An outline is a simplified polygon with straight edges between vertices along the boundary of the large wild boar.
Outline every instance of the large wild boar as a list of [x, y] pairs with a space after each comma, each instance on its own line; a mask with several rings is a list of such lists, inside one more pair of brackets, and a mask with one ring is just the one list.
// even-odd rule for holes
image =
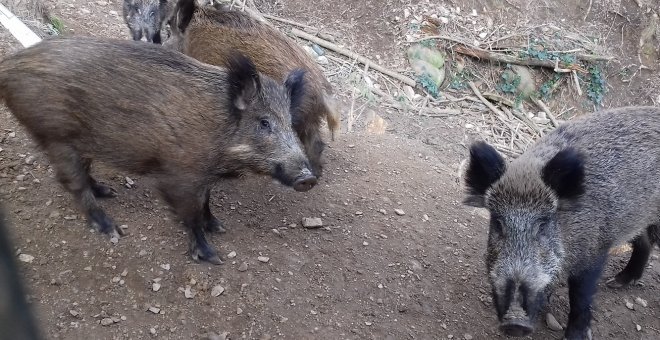
[[161, 31], [164, 26], [172, 15], [175, 0], [124, 0], [122, 9], [124, 19], [131, 32], [133, 40], [140, 41], [144, 35], [146, 40], [157, 44], [161, 44]]
[[547, 301], [552, 286], [561, 278], [568, 281], [570, 309], [565, 335], [567, 339], [591, 339], [592, 301], [610, 249], [633, 239], [634, 252], [627, 267], [616, 277], [623, 285], [640, 277], [651, 251], [651, 240], [656, 241], [660, 219], [660, 109], [651, 107], [628, 107], [594, 113], [561, 126], [541, 139], [521, 156], [507, 164], [494, 148], [480, 141], [471, 146], [469, 163], [466, 173], [466, 182], [469, 194], [465, 204], [486, 208], [491, 212], [486, 261], [493, 299], [502, 331], [508, 335], [523, 336], [533, 332], [537, 317]]
[[15, 259], [14, 250], [11, 246], [10, 237], [2, 207], [0, 205], [0, 319], [0, 340], [35, 340], [42, 339], [40, 332], [37, 328], [32, 309], [27, 303], [20, 273]]
[[78, 38], [45, 40], [0, 62], [0, 95], [12, 113], [46, 152], [60, 182], [77, 200], [90, 223], [102, 232], [116, 237], [122, 232], [97, 204], [97, 197], [115, 196], [114, 190], [96, 181], [90, 174], [92, 158], [131, 173], [151, 176], [156, 180], [158, 189], [190, 231], [192, 257], [218, 264], [221, 260], [205, 239], [204, 231], [220, 230], [222, 226], [209, 210], [209, 195], [212, 184], [224, 177], [247, 171], [269, 175], [300, 192], [311, 189], [317, 181], [311, 172], [309, 163], [291, 126], [304, 89], [303, 70], [293, 70], [283, 84], [257, 72], [249, 58], [235, 54], [225, 68], [204, 64], [182, 54], [156, 45], [124, 40], [105, 40]]
[[293, 122], [295, 130], [301, 140], [316, 176], [322, 176], [322, 154], [325, 144], [322, 139], [320, 130], [322, 121], [326, 120], [333, 136], [339, 127], [339, 114], [330, 84], [319, 67], [304, 50], [293, 41], [278, 30], [242, 12], [226, 9], [215, 8], [211, 6], [198, 6], [195, 0], [178, 0], [171, 23], [172, 36], [164, 45], [178, 50], [205, 63], [221, 66], [226, 64], [229, 55], [236, 49], [253, 60], [258, 70], [274, 79], [284, 79], [288, 73], [297, 68], [306, 70], [306, 82], [308, 86], [299, 106], [299, 113]]

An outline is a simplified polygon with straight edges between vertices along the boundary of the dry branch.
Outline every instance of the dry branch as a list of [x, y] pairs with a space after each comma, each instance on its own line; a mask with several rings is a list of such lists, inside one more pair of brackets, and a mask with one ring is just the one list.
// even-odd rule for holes
[[[527, 66], [533, 66], [549, 68], [554, 70], [556, 66], [554, 61], [550, 60], [528, 59], [522, 59], [512, 56], [500, 53], [493, 52], [477, 48], [459, 45], [454, 48], [454, 51], [469, 56], [476, 58], [511, 64]], [[564, 69], [568, 69], [584, 73], [588, 73], [585, 69], [578, 65], [574, 64], [568, 64], [563, 62], [559, 62], [559, 66]]]
[[321, 31], [320, 30], [314, 27], [304, 24], [296, 22], [291, 20], [278, 17], [266, 14], [263, 14], [263, 17], [272, 20], [284, 23], [291, 25], [300, 27], [311, 31], [317, 32]]
[[316, 44], [348, 57], [368, 66], [375, 70], [398, 80], [412, 87], [416, 86], [415, 80], [381, 66], [367, 58], [344, 48], [340, 47], [335, 44], [328, 41], [307, 33], [295, 28], [290, 31], [294, 36], [316, 43]]
[[538, 99], [533, 99], [533, 100], [538, 107], [542, 109], [541, 110], [545, 112], [548, 118], [552, 124], [555, 128], [559, 126], [554, 114], [551, 112], [549, 108], [542, 100]]

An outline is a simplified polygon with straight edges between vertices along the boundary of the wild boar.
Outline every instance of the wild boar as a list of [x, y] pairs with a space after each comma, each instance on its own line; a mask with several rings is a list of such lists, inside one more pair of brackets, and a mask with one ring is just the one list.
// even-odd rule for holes
[[212, 184], [224, 177], [247, 171], [268, 175], [300, 192], [311, 189], [318, 180], [311, 173], [309, 162], [291, 126], [305, 89], [303, 70], [293, 70], [283, 83], [258, 73], [250, 59], [240, 54], [233, 55], [225, 68], [204, 64], [183, 54], [154, 45], [126, 40], [106, 40], [87, 38], [59, 38], [46, 40], [0, 61], [0, 96], [17, 119], [46, 152], [59, 181], [76, 199], [91, 225], [104, 233], [118, 238], [121, 231], [99, 206], [95, 198], [113, 196], [115, 191], [95, 180], [90, 174], [91, 163], [94, 159], [131, 173], [154, 177], [160, 192], [189, 230], [192, 258], [216, 263], [222, 262], [206, 240], [204, 231], [221, 230], [221, 225], [209, 210], [209, 195]]
[[[591, 304], [610, 249], [629, 240], [648, 238], [660, 222], [660, 155], [660, 109], [652, 107], [628, 107], [597, 112], [564, 124], [542, 138], [519, 157], [507, 164], [495, 149], [483, 142], [474, 143], [470, 149], [470, 158], [465, 177], [469, 195], [464, 202], [469, 205], [487, 208], [490, 213], [486, 265], [492, 289], [492, 295], [502, 331], [510, 336], [522, 336], [530, 334], [554, 284], [564, 278], [568, 281], [570, 309], [565, 335], [566, 339], [591, 339]], [[641, 274], [651, 248], [635, 241], [633, 255], [628, 273]]]
[[161, 30], [167, 24], [169, 19], [172, 15], [175, 0], [124, 0], [122, 9], [124, 19], [131, 32], [133, 40], [140, 41], [144, 35], [147, 41], [157, 44], [161, 44]]
[[311, 164], [314, 175], [318, 177], [322, 176], [322, 154], [325, 144], [321, 136], [321, 121], [326, 120], [333, 137], [339, 128], [340, 116], [333, 94], [332, 87], [315, 61], [297, 44], [278, 30], [240, 11], [198, 5], [194, 0], [179, 0], [175, 7], [171, 22], [172, 36], [163, 45], [178, 50], [205, 63], [222, 66], [228, 61], [228, 56], [236, 50], [253, 59], [258, 71], [275, 79], [284, 79], [293, 69], [301, 68], [307, 71], [306, 76], [307, 87], [293, 125], [303, 145]]

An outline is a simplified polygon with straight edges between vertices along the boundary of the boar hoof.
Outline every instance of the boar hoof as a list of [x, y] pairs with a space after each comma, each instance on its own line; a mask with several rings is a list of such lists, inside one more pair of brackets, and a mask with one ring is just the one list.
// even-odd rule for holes
[[590, 328], [587, 328], [585, 332], [580, 336], [578, 336], [564, 337], [563, 340], [593, 340], [592, 332]]
[[117, 197], [117, 193], [118, 194], [116, 190], [108, 186], [97, 183], [94, 183], [92, 186], [93, 193], [96, 198], [112, 198]]
[[624, 273], [620, 273], [606, 281], [607, 288], [616, 289], [621, 289], [625, 288], [629, 286], [644, 286], [640, 281], [627, 277], [627, 275], [621, 275]]
[[119, 236], [124, 235], [124, 231], [118, 226], [101, 210], [95, 210], [89, 213], [89, 219], [90, 223], [93, 228], [101, 233], [108, 235], [113, 238], [116, 237], [118, 238]]
[[209, 232], [225, 233], [226, 229], [221, 221], [214, 217], [212, 217], [207, 223], [205, 230]]
[[223, 262], [219, 256], [215, 252], [215, 251], [209, 248], [205, 249], [195, 246], [191, 251], [192, 257], [194, 261], [199, 262], [203, 261], [208, 262], [212, 264], [217, 265], [223, 264]]

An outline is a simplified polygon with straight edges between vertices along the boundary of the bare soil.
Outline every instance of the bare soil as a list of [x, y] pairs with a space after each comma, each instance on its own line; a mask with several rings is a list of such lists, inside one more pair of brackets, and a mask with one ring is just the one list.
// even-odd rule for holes
[[[319, 185], [309, 193], [297, 193], [255, 176], [221, 182], [213, 192], [212, 207], [229, 232], [209, 238], [227, 261], [221, 266], [194, 263], [188, 256], [185, 231], [144, 178], [97, 166], [95, 176], [119, 190], [119, 197], [101, 204], [118, 223], [127, 225], [129, 234], [115, 245], [89, 229], [67, 193], [57, 183], [45, 157], [5, 108], [0, 106], [0, 199], [12, 221], [12, 233], [17, 252], [34, 256], [33, 262], [20, 264], [42, 331], [50, 339], [198, 339], [209, 333], [228, 333], [232, 339], [500, 339], [483, 261], [487, 232], [487, 213], [462, 206], [463, 190], [459, 177], [460, 164], [466, 157], [470, 133], [464, 127], [470, 117], [431, 118], [374, 107], [389, 125], [382, 135], [367, 131], [363, 115], [352, 133], [344, 133], [328, 145], [326, 172]], [[637, 60], [637, 44], [647, 13], [632, 0], [594, 0], [587, 21], [582, 21], [587, 9], [587, 1], [460, 0], [439, 2], [379, 0], [316, 1], [284, 0], [256, 3], [263, 12], [326, 29], [335, 35], [338, 42], [391, 68], [405, 71], [405, 22], [393, 20], [409, 6], [427, 6], [430, 12], [441, 5], [488, 13], [497, 23], [523, 20], [584, 28], [585, 33], [606, 37], [601, 43], [618, 58], [606, 68], [610, 89], [604, 105], [656, 104], [660, 89], [656, 58], [630, 82], [621, 82], [618, 71]], [[656, 250], [642, 281], [644, 285], [615, 290], [606, 287], [603, 282], [623, 267], [629, 254], [612, 257], [596, 297], [593, 328], [596, 339], [660, 339], [660, 263]], [[67, 34], [129, 38], [129, 33], [121, 18], [121, 1], [47, 0], [46, 5], [66, 24]], [[565, 325], [569, 306], [565, 287], [560, 287], [548, 309]], [[21, 48], [3, 28], [0, 32], [0, 56]], [[562, 333], [551, 331], [540, 321], [534, 339], [561, 339]], [[310, 230], [299, 225], [302, 217], [322, 217], [325, 228]], [[624, 300], [634, 301], [639, 296], [649, 304], [628, 309]], [[350, 99], [350, 88], [337, 88], [346, 105]], [[215, 298], [210, 293], [217, 284], [226, 290]], [[588, 30], [610, 25], [612, 34]], [[105, 326], [99, 322], [112, 317], [118, 322]], [[136, 183], [127, 189], [126, 175]], [[261, 255], [269, 258], [267, 264], [256, 259]], [[247, 271], [237, 270], [245, 262]], [[155, 281], [161, 288], [153, 291]]]

